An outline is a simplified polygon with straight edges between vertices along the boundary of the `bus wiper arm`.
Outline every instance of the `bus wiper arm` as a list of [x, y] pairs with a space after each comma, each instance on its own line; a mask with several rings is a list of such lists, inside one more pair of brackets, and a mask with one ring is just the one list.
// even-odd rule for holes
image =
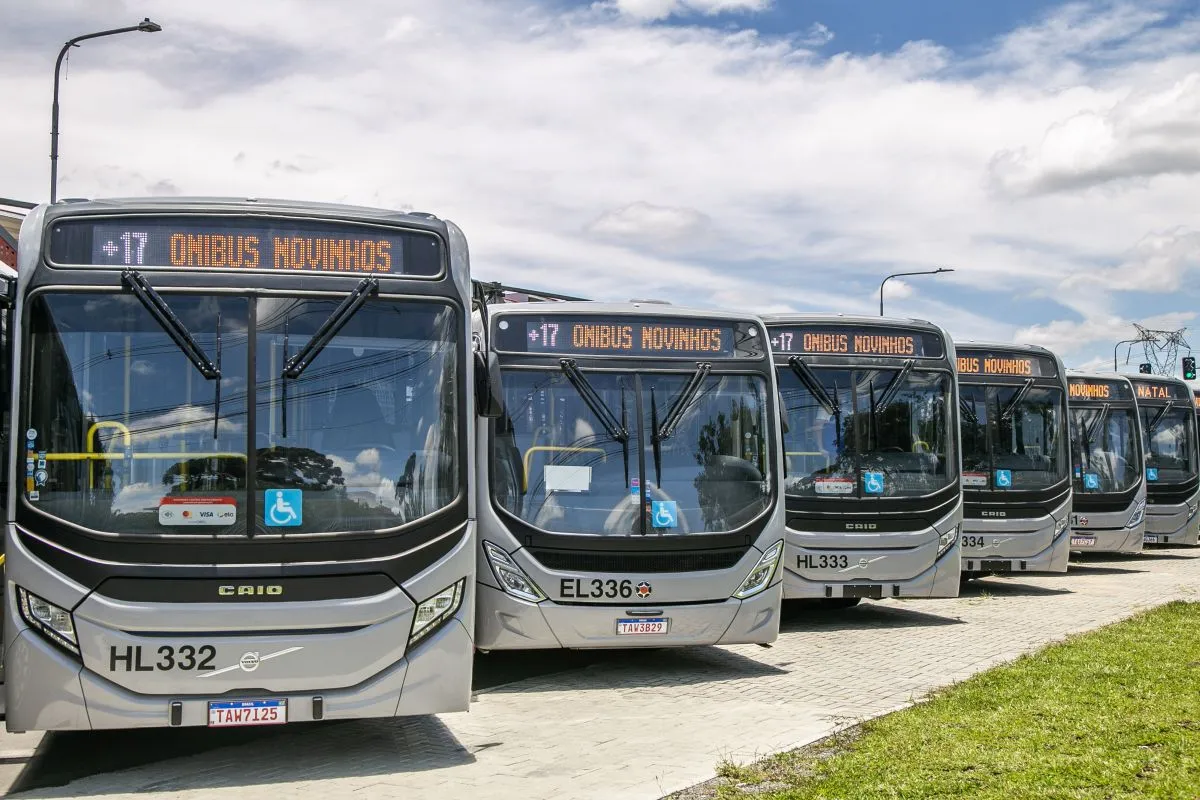
[[626, 429], [617, 419], [580, 369], [574, 359], [562, 359], [559, 364], [569, 382], [573, 385], [577, 392], [601, 422], [609, 436], [615, 440], [624, 443], [630, 438]]
[[1166, 404], [1158, 413], [1153, 420], [1147, 427], [1147, 435], [1154, 432], [1169, 411], [1176, 407], [1176, 403], [1172, 401]]
[[1028, 392], [1032, 387], [1034, 383], [1033, 379], [1026, 379], [1022, 386], [1004, 407], [1001, 412], [999, 419], [1006, 420], [1011, 417], [1020, 403]]
[[373, 294], [378, 291], [379, 283], [377, 278], [364, 278], [360, 283], [342, 302], [299, 351], [286, 362], [281, 376], [291, 379], [299, 378], [304, 371], [369, 298]]
[[666, 416], [661, 425], [656, 428], [653, 437], [657, 442], [669, 438], [699, 391], [704, 381], [711, 369], [711, 363], [704, 362], [698, 364], [688, 383], [680, 393], [668, 411]]
[[163, 298], [153, 288], [139, 272], [132, 270], [127, 270], [122, 273], [122, 281], [194, 366], [207, 380], [218, 380], [221, 376], [218, 366], [210, 360], [192, 334], [180, 320]]
[[964, 398], [960, 398], [959, 405], [962, 412], [973, 424], [978, 424], [979, 420], [973, 404]]
[[826, 412], [833, 416], [840, 416], [840, 410], [837, 401], [827, 393], [824, 387], [808, 365], [799, 356], [792, 356], [788, 362], [791, 369]]
[[892, 401], [902, 385], [904, 380], [912, 370], [915, 364], [914, 360], [910, 359], [905, 361], [902, 366], [888, 383], [885, 387], [874, 410], [877, 413], [885, 409]]
[[1111, 405], [1106, 403], [1101, 406], [1100, 411], [1088, 426], [1084, 433], [1085, 441], [1089, 444], [1095, 440], [1095, 435], [1102, 423], [1106, 418], [1110, 410]]

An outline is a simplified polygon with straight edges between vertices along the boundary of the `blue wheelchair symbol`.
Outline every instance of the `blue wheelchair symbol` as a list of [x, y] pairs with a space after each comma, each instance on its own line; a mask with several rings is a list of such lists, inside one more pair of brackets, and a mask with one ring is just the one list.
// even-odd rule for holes
[[1146, 468], [1146, 477], [1147, 481], [1158, 481], [1158, 468]]
[[884, 475], [880, 472], [864, 472], [862, 477], [864, 493], [870, 495], [883, 495], [885, 486]]
[[1012, 488], [1012, 471], [1005, 469], [999, 469], [995, 471], [995, 486], [998, 488]]
[[675, 501], [651, 501], [651, 511], [653, 527], [660, 528], [673, 528], [678, 527], [677, 504]]
[[293, 527], [302, 525], [303, 521], [302, 503], [303, 499], [302, 489], [286, 489], [284, 490], [267, 490], [264, 494], [264, 522], [267, 527]]
[[1087, 473], [1083, 475], [1083, 484], [1085, 489], [1090, 490], [1100, 490], [1100, 478], [1098, 474], [1092, 473]]

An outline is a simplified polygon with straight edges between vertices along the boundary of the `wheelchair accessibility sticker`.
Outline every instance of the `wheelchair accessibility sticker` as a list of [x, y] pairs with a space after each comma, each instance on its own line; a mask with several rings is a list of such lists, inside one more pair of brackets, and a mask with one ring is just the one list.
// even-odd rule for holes
[[998, 488], [1012, 488], [1012, 471], [1005, 469], [995, 470], [995, 486]]
[[267, 490], [265, 494], [264, 523], [270, 527], [292, 527], [302, 525], [303, 519], [302, 503], [303, 499], [302, 490], [296, 489], [287, 489], [283, 490]]
[[673, 528], [678, 527], [677, 504], [675, 501], [651, 501], [651, 511], [653, 527], [660, 528]]
[[864, 493], [870, 495], [883, 495], [885, 486], [884, 475], [882, 472], [864, 472], [862, 476]]
[[1086, 490], [1100, 490], [1100, 478], [1098, 474], [1094, 473], [1085, 473], [1083, 476], [1083, 485]]
[[1146, 481], [1158, 481], [1158, 468], [1146, 468]]

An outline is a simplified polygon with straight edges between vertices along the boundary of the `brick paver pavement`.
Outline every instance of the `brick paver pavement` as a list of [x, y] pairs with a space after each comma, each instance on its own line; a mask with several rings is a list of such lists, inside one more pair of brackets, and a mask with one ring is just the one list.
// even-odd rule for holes
[[580, 670], [532, 679], [480, 693], [470, 712], [431, 718], [295, 726], [255, 741], [76, 781], [67, 786], [20, 793], [21, 798], [102, 795], [109, 798], [360, 798], [521, 798], [655, 798], [710, 778], [721, 758], [743, 759], [800, 746], [828, 734], [838, 722], [876, 715], [909, 704], [923, 694], [1072, 633], [1094, 628], [1175, 598], [1200, 598], [1200, 552], [1181, 549], [1079, 563], [1066, 575], [995, 579], [978, 582], [957, 600], [883, 601], [836, 613], [789, 612], [779, 641], [770, 650], [753, 646], [636, 652]]

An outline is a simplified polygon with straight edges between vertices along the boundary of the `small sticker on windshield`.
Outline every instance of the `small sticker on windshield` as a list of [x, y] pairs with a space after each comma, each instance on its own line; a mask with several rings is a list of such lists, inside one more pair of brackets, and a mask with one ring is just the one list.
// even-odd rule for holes
[[988, 477], [986, 473], [978, 472], [964, 472], [962, 476], [962, 483], [964, 487], [975, 487], [986, 488], [988, 485]]
[[1007, 469], [997, 469], [995, 472], [995, 484], [996, 488], [1012, 488], [1012, 471]]
[[48, 472], [44, 469], [38, 469], [34, 475], [35, 485], [39, 487], [46, 485], [48, 478]]
[[678, 527], [677, 502], [673, 501], [660, 501], [656, 500], [651, 502], [651, 511], [653, 527], [658, 528], [673, 528]]
[[827, 477], [823, 478], [816, 478], [813, 482], [814, 491], [819, 495], [849, 495], [854, 493], [854, 482], [851, 478], [833, 477]]
[[591, 466], [559, 465], [546, 465], [543, 475], [546, 493], [561, 492], [587, 492], [590, 488], [592, 470]]
[[1146, 477], [1147, 481], [1158, 481], [1158, 468], [1146, 468]]
[[1094, 491], [1100, 489], [1100, 476], [1095, 473], [1085, 473], [1083, 476], [1083, 485], [1085, 489]]
[[303, 525], [303, 494], [301, 489], [285, 489], [283, 490], [269, 490], [265, 492], [264, 522], [267, 526], [276, 527], [293, 527]]
[[871, 471], [862, 473], [863, 489], [864, 493], [870, 495], [883, 495], [885, 487], [884, 473]]
[[637, 505], [640, 500], [640, 482], [638, 478], [633, 478], [630, 482], [630, 493], [631, 503]]
[[29, 428], [26, 433], [27, 440], [36, 440], [38, 436], [38, 431], [33, 428]]

